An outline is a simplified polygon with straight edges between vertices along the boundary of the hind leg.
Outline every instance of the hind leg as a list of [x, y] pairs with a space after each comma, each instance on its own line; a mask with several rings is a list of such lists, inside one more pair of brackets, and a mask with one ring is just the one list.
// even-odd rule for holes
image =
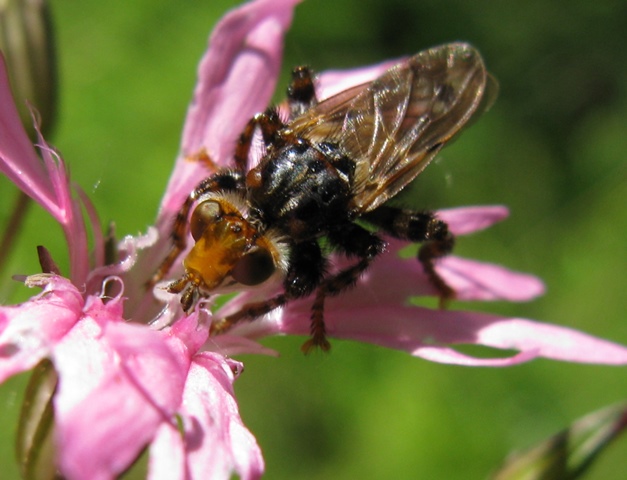
[[422, 244], [418, 253], [418, 258], [432, 285], [437, 289], [440, 299], [440, 307], [444, 307], [447, 301], [455, 297], [455, 292], [440, 276], [435, 269], [435, 261], [440, 258], [452, 252], [455, 240], [446, 223], [440, 220], [431, 212], [418, 212], [392, 207], [383, 206], [363, 215], [363, 219], [380, 228], [385, 232], [397, 238], [414, 242], [421, 242]]

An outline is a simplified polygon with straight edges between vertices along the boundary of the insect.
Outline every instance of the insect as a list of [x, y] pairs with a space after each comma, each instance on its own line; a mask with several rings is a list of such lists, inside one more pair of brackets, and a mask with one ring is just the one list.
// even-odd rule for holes
[[[254, 287], [278, 277], [282, 283], [282, 292], [266, 300], [245, 305], [240, 311], [212, 323], [212, 334], [224, 332], [240, 321], [255, 319], [297, 298], [313, 295], [309, 340], [303, 346], [304, 352], [316, 347], [329, 350], [323, 314], [325, 299], [350, 288], [387, 245], [380, 234], [422, 243], [417, 257], [442, 300], [453, 298], [454, 292], [435, 271], [435, 260], [451, 252], [455, 241], [446, 224], [429, 211], [412, 211], [386, 205], [386, 201], [395, 196], [422, 171], [444, 145], [468, 123], [490, 105], [497, 89], [496, 82], [486, 71], [481, 55], [469, 44], [455, 43], [428, 49], [396, 65], [371, 82], [356, 86], [318, 103], [312, 72], [306, 67], [295, 68], [288, 91], [289, 119], [283, 122], [276, 108], [270, 108], [250, 119], [236, 145], [233, 168], [220, 170], [202, 181], [188, 197], [173, 223], [173, 248], [153, 278], [153, 283], [163, 278], [186, 247], [189, 232], [195, 243], [184, 260], [185, 273], [166, 287], [169, 292], [180, 294], [183, 309], [188, 313], [201, 298], [220, 293]], [[335, 251], [355, 260], [350, 266], [336, 273], [328, 273], [328, 251]], [[259, 128], [266, 149], [256, 166], [248, 168], [252, 138]]]

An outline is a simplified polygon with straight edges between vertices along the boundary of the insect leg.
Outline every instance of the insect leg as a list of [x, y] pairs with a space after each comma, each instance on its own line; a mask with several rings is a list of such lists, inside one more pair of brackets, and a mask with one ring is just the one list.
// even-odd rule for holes
[[440, 307], [444, 307], [446, 302], [455, 297], [455, 292], [440, 276], [435, 269], [435, 260], [451, 253], [454, 245], [454, 237], [450, 232], [446, 223], [436, 218], [434, 212], [419, 212], [386, 206], [382, 206], [365, 214], [361, 218], [370, 223], [377, 226], [387, 233], [397, 238], [414, 242], [423, 242], [418, 254], [418, 259], [421, 263], [425, 272], [433, 286], [438, 290], [440, 298]]
[[313, 74], [310, 68], [305, 66], [295, 67], [292, 73], [292, 78], [287, 90], [287, 97], [290, 109], [290, 118], [294, 118], [304, 113], [317, 104]]
[[[277, 133], [286, 126], [281, 120], [276, 109], [270, 108], [263, 113], [257, 114], [249, 121], [240, 135], [235, 148], [234, 159], [236, 167], [239, 171], [244, 172], [248, 170], [248, 158], [256, 127], [260, 128], [265, 145], [277, 145], [282, 142]], [[312, 71], [308, 67], [303, 66], [294, 68], [292, 78], [287, 90], [288, 103], [290, 108], [290, 115], [291, 119], [303, 113], [317, 103]]]
[[261, 130], [263, 140], [266, 146], [276, 143], [278, 135], [276, 133], [286, 125], [280, 119], [277, 110], [269, 107], [265, 112], [256, 114], [253, 118], [249, 120], [244, 129], [238, 138], [235, 148], [234, 157], [235, 166], [237, 170], [243, 173], [248, 172], [248, 159], [253, 138], [257, 127]]
[[284, 289], [291, 298], [301, 298], [310, 295], [321, 283], [326, 274], [327, 259], [323, 255], [318, 241], [313, 241], [297, 243], [292, 248], [289, 261], [289, 268], [284, 281]]
[[369, 266], [375, 257], [384, 251], [386, 243], [374, 234], [369, 232], [356, 224], [348, 223], [329, 233], [328, 238], [335, 248], [350, 256], [355, 256], [360, 259], [351, 266], [333, 275], [326, 278], [318, 289], [312, 306], [310, 330], [311, 338], [302, 346], [302, 350], [306, 353], [317, 347], [325, 351], [330, 350], [330, 345], [326, 337], [326, 329], [324, 321], [324, 303], [327, 296], [334, 296], [355, 284], [359, 277]]
[[283, 293], [264, 301], [256, 302], [245, 305], [242, 309], [224, 318], [213, 322], [211, 326], [211, 334], [216, 335], [227, 331], [240, 321], [247, 320], [252, 320], [264, 315], [286, 304], [289, 300], [288, 296], [284, 293]]
[[218, 191], [236, 191], [244, 188], [244, 178], [241, 173], [229, 170], [224, 170], [213, 175], [203, 180], [186, 199], [176, 216], [172, 228], [171, 236], [172, 238], [172, 246], [168, 254], [148, 283], [149, 288], [153, 286], [158, 282], [165, 277], [180, 254], [184, 251], [187, 246], [188, 222], [189, 213], [196, 200], [206, 193]]
[[240, 321], [253, 320], [275, 309], [284, 305], [290, 300], [306, 296], [312, 293], [315, 288], [319, 286], [326, 270], [326, 261], [317, 242], [313, 241], [294, 245], [290, 254], [289, 268], [284, 281], [284, 292], [268, 300], [247, 304], [240, 310], [224, 318], [214, 322], [211, 329], [213, 335], [227, 331]]

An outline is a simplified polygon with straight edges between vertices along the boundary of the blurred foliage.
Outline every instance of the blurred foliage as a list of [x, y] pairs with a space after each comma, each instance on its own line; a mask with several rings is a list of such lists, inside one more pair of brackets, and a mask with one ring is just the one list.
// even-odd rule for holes
[[627, 426], [627, 404], [619, 403], [588, 414], [576, 420], [565, 429], [535, 445], [531, 448], [520, 452], [513, 452], [495, 472], [490, 480], [553, 480], [557, 479], [570, 480], [582, 478], [596, 459], [614, 439], [623, 434]]
[[[299, 6], [287, 42], [283, 86], [290, 66], [306, 63], [318, 70], [352, 67], [410, 54], [432, 45], [458, 40], [469, 41], [479, 48], [502, 88], [497, 104], [453, 145], [415, 183], [404, 201], [419, 207], [438, 208], [475, 204], [508, 204], [512, 218], [484, 233], [458, 241], [458, 253], [540, 275], [549, 286], [546, 297], [526, 305], [456, 305], [452, 308], [475, 308], [562, 324], [627, 344], [625, 280], [627, 222], [624, 155], [627, 150], [627, 3], [616, 0], [592, 2], [543, 1], [505, 2], [446, 0], [312, 0]], [[276, 338], [264, 342], [280, 351], [282, 358], [245, 357], [246, 371], [236, 386], [244, 420], [257, 437], [266, 455], [268, 478], [485, 478], [511, 450], [525, 448], [561, 429], [576, 418], [627, 396], [624, 369], [540, 361], [509, 369], [472, 369], [432, 364], [372, 346], [336, 341], [330, 354], [303, 357], [298, 348], [302, 340]], [[51, 1], [58, 39], [60, 100], [59, 125], [52, 140], [69, 164], [74, 181], [88, 192], [104, 221], [115, 220], [119, 235], [144, 231], [154, 218], [178, 145], [182, 124], [195, 79], [195, 70], [211, 28], [232, 2], [140, 0], [119, 6], [93, 0], [77, 3]], [[9, 278], [11, 274], [37, 272], [35, 246], [44, 243], [61, 266], [66, 260], [61, 232], [39, 208], [32, 210], [0, 288], [0, 302], [20, 301], [31, 293]], [[622, 479], [627, 468], [627, 443], [623, 438], [593, 467], [589, 478]], [[14, 430], [23, 380], [19, 376], [0, 389], [0, 431]], [[12, 444], [2, 444], [0, 462], [11, 479]], [[16, 191], [0, 178], [0, 201], [9, 206]], [[0, 226], [9, 212], [4, 207], [0, 212]]]

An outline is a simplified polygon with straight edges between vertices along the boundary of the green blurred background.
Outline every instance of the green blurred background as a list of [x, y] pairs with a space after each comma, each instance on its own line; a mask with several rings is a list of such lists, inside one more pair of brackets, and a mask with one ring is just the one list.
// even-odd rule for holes
[[[495, 2], [488, 1], [312, 0], [299, 6], [287, 41], [282, 87], [291, 66], [306, 63], [318, 70], [358, 66], [413, 53], [430, 46], [456, 40], [471, 41], [482, 52], [491, 71], [500, 80], [501, 92], [495, 107], [441, 155], [441, 161], [429, 167], [411, 189], [416, 207], [439, 208], [477, 204], [505, 204], [511, 208], [511, 219], [485, 232], [459, 240], [457, 253], [534, 273], [546, 280], [548, 295], [530, 304], [453, 305], [563, 324], [627, 345], [625, 285], [627, 215], [625, 152], [627, 148], [627, 4], [620, 0]], [[399, 478], [482, 479], [511, 451], [534, 444], [584, 414], [627, 397], [626, 369], [568, 364], [541, 360], [509, 369], [474, 369], [433, 364], [374, 346], [334, 341], [331, 354], [302, 356], [299, 338], [274, 338], [263, 342], [281, 352], [281, 358], [244, 357], [246, 371], [235, 385], [244, 421], [260, 441], [267, 463], [267, 478]], [[60, 99], [59, 123], [50, 139], [63, 153], [75, 182], [85, 189], [97, 207], [103, 223], [115, 220], [118, 235], [142, 232], [152, 222], [178, 148], [183, 119], [195, 81], [196, 67], [213, 24], [234, 2], [142, 0], [115, 4], [93, 0], [78, 2], [51, 1], [59, 51]], [[44, 243], [67, 272], [61, 230], [37, 207], [32, 207], [10, 263], [0, 280], [0, 302], [17, 302], [31, 293], [9, 278], [12, 274], [37, 272], [35, 246]], [[11, 441], [25, 377], [12, 379], [0, 388], [1, 478], [16, 478]], [[621, 439], [594, 467], [588, 478], [624, 479], [627, 471], [627, 440]], [[16, 193], [4, 177], [0, 181], [0, 225], [4, 225]]]

